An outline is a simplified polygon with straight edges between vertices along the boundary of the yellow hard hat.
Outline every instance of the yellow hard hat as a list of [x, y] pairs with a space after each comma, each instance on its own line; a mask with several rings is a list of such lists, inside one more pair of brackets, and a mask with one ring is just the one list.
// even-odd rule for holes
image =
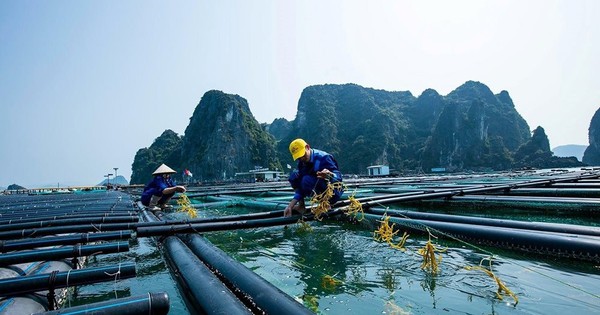
[[303, 139], [298, 138], [292, 141], [289, 146], [289, 150], [294, 160], [296, 160], [301, 157], [304, 156], [305, 152], [305, 148], [307, 144]]

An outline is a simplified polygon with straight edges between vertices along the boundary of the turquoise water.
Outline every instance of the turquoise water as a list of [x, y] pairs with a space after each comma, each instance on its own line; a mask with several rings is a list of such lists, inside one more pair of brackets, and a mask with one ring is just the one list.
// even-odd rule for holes
[[128, 262], [135, 261], [136, 265], [136, 277], [117, 281], [96, 284], [77, 287], [76, 291], [71, 293], [68, 297], [65, 307], [85, 304], [132, 296], [143, 295], [149, 292], [167, 292], [170, 299], [170, 310], [169, 314], [190, 314], [178, 290], [176, 283], [171, 274], [162, 256], [161, 251], [156, 245], [153, 239], [149, 238], [140, 238], [130, 242], [130, 251], [126, 253], [105, 255], [100, 256], [89, 260], [86, 267], [97, 267], [111, 265], [115, 265], [122, 262]]
[[[442, 255], [439, 274], [433, 275], [420, 269], [422, 258], [416, 251], [427, 243], [427, 236], [411, 235], [406, 244], [406, 251], [400, 251], [373, 240], [374, 225], [365, 222], [357, 224], [340, 221], [309, 222], [311, 229], [307, 230], [296, 224], [290, 226], [207, 233], [206, 237], [217, 246], [267, 280], [317, 313], [322, 314], [459, 314], [558, 314], [572, 312], [579, 314], [600, 314], [600, 267], [592, 263], [534, 256], [486, 247], [481, 249], [465, 243], [443, 240], [432, 240], [438, 247], [448, 249]], [[135, 260], [137, 264], [137, 278], [122, 281], [79, 287], [76, 296], [71, 298], [72, 305], [88, 303], [118, 297], [143, 294], [149, 291], [166, 291], [171, 299], [171, 314], [189, 314], [188, 310], [166, 265], [160, 251], [151, 239], [143, 238], [132, 242], [129, 253], [109, 255], [90, 261], [88, 266]], [[492, 271], [519, 299], [518, 305], [509, 295], [500, 300], [494, 294], [498, 288], [494, 280], [480, 270], [467, 270], [465, 266], [475, 266], [488, 257], [487, 252], [493, 252]], [[209, 216], [253, 212], [243, 207], [201, 210], [200, 216]], [[334, 285], [322, 282], [328, 275], [338, 282]], [[184, 218], [182, 213], [168, 215], [172, 218]]]
[[[442, 254], [441, 272], [434, 277], [420, 269], [422, 258], [415, 250], [424, 246], [427, 238], [414, 236], [409, 238], [405, 253], [373, 240], [372, 231], [360, 226], [343, 223], [312, 223], [313, 232], [300, 232], [296, 227], [263, 229], [251, 231], [223, 232], [208, 238], [221, 248], [288, 294], [311, 302], [304, 304], [314, 307], [316, 302], [318, 312], [325, 314], [345, 314], [349, 312], [360, 314], [382, 314], [402, 310], [411, 314], [453, 313], [464, 314], [531, 313], [544, 314], [574, 311], [586, 313], [600, 313], [600, 273], [597, 266], [585, 263], [574, 263], [567, 261], [541, 261], [528, 259], [522, 255], [502, 256], [494, 259], [493, 272], [520, 298], [516, 307], [512, 298], [506, 296], [502, 302], [495, 297], [496, 285], [493, 279], [482, 272], [475, 270], [469, 271], [463, 267], [477, 265], [488, 255], [460, 244], [446, 242], [438, 245], [448, 248], [447, 252]], [[333, 288], [323, 286], [322, 280], [327, 274], [342, 282]]]

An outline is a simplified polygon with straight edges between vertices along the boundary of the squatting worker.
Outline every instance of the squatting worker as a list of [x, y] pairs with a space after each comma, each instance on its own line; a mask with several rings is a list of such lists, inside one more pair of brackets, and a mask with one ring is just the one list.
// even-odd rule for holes
[[156, 211], [171, 207], [166, 204], [169, 202], [176, 192], [184, 193], [187, 189], [183, 186], [177, 186], [171, 178], [171, 174], [175, 174], [177, 172], [164, 164], [163, 164], [157, 168], [152, 175], [154, 176], [151, 182], [146, 185], [142, 194], [141, 199], [142, 204], [150, 210]]
[[[305, 203], [304, 198], [314, 193], [321, 194], [326, 190], [328, 182], [334, 183], [342, 181], [342, 175], [339, 170], [337, 162], [332, 155], [326, 152], [312, 148], [302, 139], [295, 139], [290, 143], [289, 148], [291, 154], [294, 160], [298, 160], [297, 170], [295, 170], [290, 174], [289, 181], [295, 192], [294, 196], [284, 211], [284, 216], [291, 216], [293, 210], [303, 214], [305, 210]], [[339, 200], [343, 193], [343, 189], [334, 189], [334, 194], [329, 201], [332, 205]]]

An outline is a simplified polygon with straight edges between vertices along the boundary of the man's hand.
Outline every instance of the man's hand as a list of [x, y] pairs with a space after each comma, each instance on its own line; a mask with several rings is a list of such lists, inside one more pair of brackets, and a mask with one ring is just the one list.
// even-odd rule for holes
[[322, 171], [318, 171], [317, 173], [317, 177], [323, 179], [331, 179], [329, 178], [333, 177], [334, 173], [327, 169], [323, 169]]
[[176, 190], [181, 193], [185, 193], [186, 192], [186, 188], [183, 186], [176, 186]]
[[284, 217], [290, 217], [292, 213], [292, 207], [289, 206], [289, 205], [285, 208], [284, 213]]

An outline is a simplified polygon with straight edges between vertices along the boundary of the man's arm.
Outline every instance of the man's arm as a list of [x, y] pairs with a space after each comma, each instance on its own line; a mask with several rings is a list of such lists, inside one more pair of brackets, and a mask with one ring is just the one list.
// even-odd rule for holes
[[342, 179], [341, 173], [338, 168], [337, 164], [334, 160], [331, 155], [326, 155], [323, 159], [320, 166], [321, 170], [317, 172], [317, 177], [324, 179], [329, 179], [335, 182], [343, 180]]
[[183, 186], [172, 186], [174, 187], [169, 187], [164, 189], [163, 192], [163, 194], [168, 194], [166, 195], [173, 194], [176, 192], [180, 192], [182, 193], [186, 192], [186, 188]]

